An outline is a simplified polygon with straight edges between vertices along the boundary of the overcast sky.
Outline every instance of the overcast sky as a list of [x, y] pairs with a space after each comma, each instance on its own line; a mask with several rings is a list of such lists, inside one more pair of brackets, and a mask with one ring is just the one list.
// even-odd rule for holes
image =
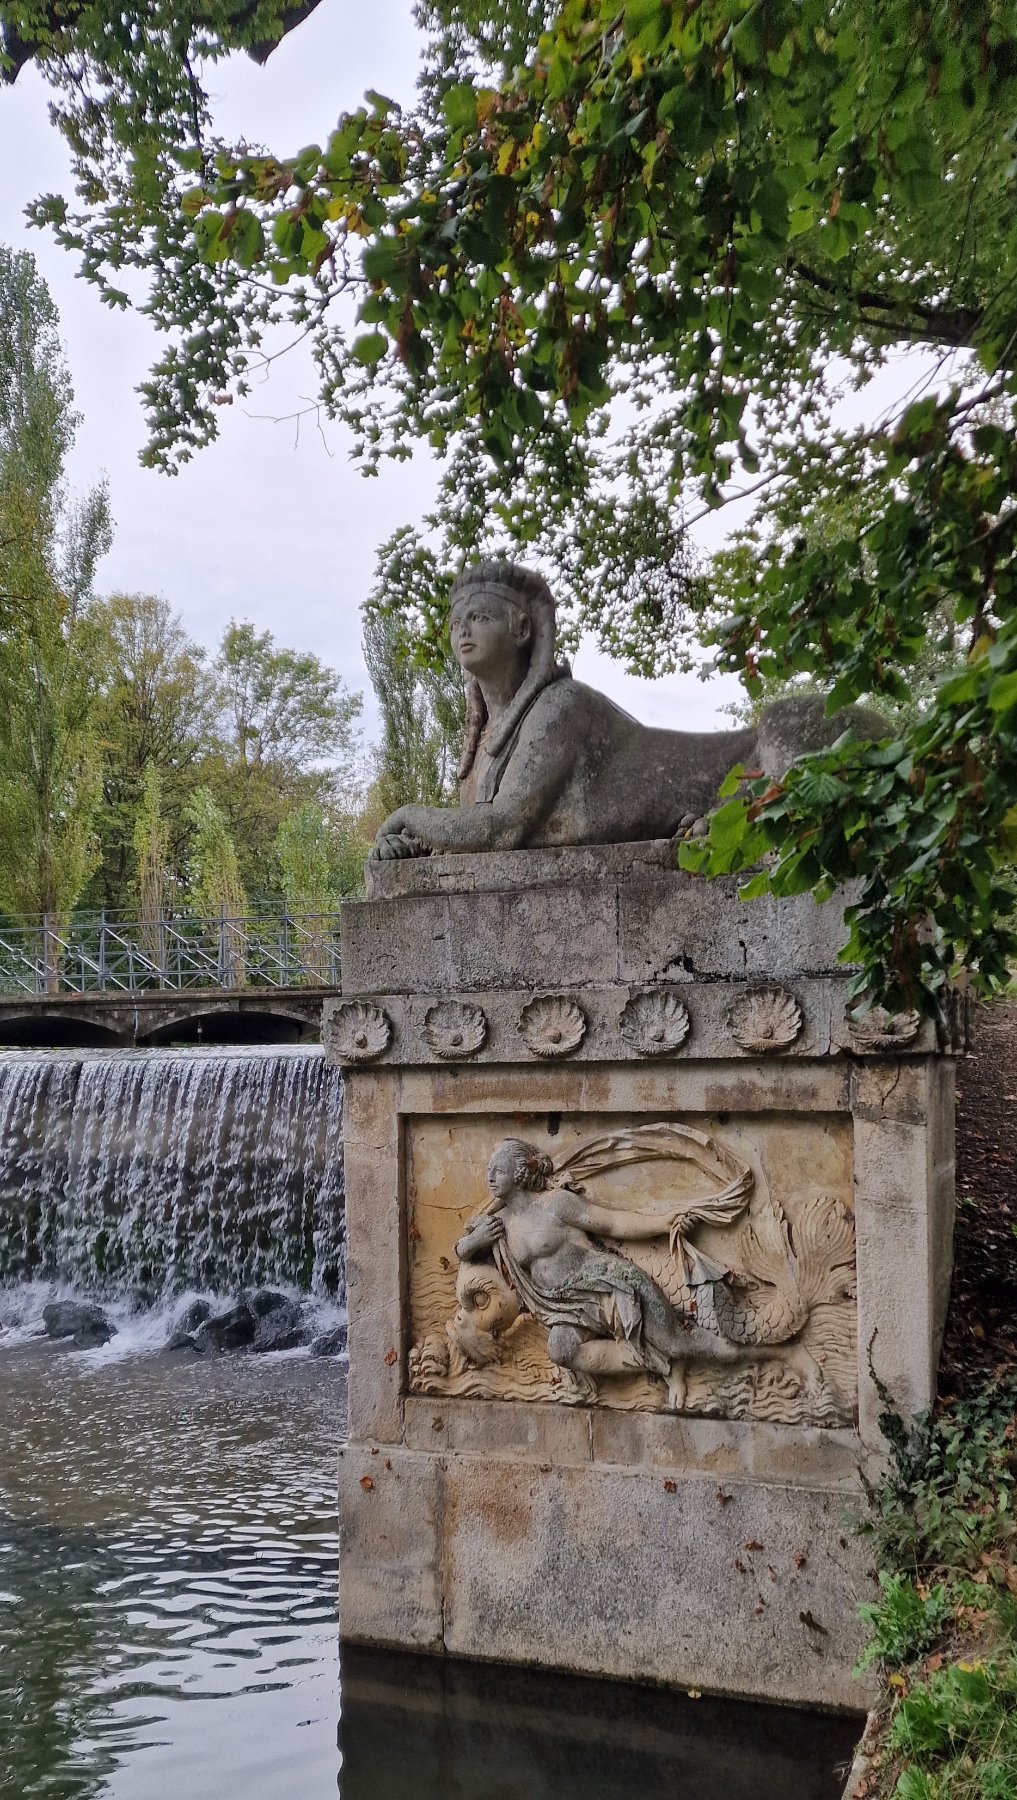
[[[393, 464], [376, 480], [365, 480], [348, 460], [348, 437], [336, 426], [326, 426], [324, 440], [312, 422], [274, 423], [314, 398], [314, 370], [301, 349], [274, 366], [270, 380], [240, 407], [222, 408], [222, 437], [173, 478], [140, 467], [137, 457], [146, 433], [137, 390], [163, 342], [144, 317], [104, 309], [94, 289], [75, 276], [75, 259], [24, 223], [23, 207], [40, 192], [68, 189], [63, 142], [47, 120], [47, 91], [31, 69], [0, 94], [0, 240], [33, 252], [58, 304], [78, 405], [84, 416], [71, 471], [78, 486], [105, 472], [117, 529], [113, 550], [100, 569], [99, 588], [164, 594], [198, 640], [211, 645], [231, 617], [248, 618], [289, 645], [311, 649], [365, 693], [365, 724], [372, 735], [377, 718], [361, 654], [359, 607], [371, 583], [376, 546], [398, 525], [419, 521], [434, 493], [433, 467], [425, 448], [408, 464]], [[340, 110], [356, 107], [369, 86], [402, 100], [412, 96], [419, 40], [411, 19], [411, 0], [373, 0], [353, 30], [343, 0], [328, 0], [274, 52], [265, 69], [238, 55], [211, 72], [217, 122], [225, 133], [287, 153], [328, 135]], [[648, 723], [692, 729], [732, 723], [716, 710], [740, 691], [732, 678], [669, 677], [653, 683], [630, 678], [616, 665], [584, 645], [574, 669]]]

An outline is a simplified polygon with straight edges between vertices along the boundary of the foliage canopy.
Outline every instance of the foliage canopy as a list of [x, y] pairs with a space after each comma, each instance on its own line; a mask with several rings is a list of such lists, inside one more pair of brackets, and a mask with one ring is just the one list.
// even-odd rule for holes
[[[999, 874], [1017, 847], [1017, 433], [1017, 239], [1013, 127], [1017, 98], [1017, 0], [513, 0], [496, 14], [475, 0], [422, 3], [423, 83], [409, 109], [375, 93], [321, 145], [257, 152], [217, 140], [200, 71], [209, 59], [281, 33], [294, 14], [273, 0], [246, 7], [181, 0], [175, 6], [67, 7], [60, 28], [41, 36], [37, 4], [4, 8], [51, 81], [84, 198], [37, 205], [115, 305], [121, 267], [149, 273], [153, 316], [173, 337], [147, 388], [151, 460], [168, 466], [215, 435], [217, 403], [244, 387], [270, 322], [287, 309], [313, 338], [326, 405], [352, 427], [366, 468], [424, 438], [448, 461], [439, 514], [449, 563], [495, 541], [548, 556], [565, 552], [573, 618], [639, 669], [674, 665], [690, 627], [710, 627], [717, 661], [753, 686], [799, 674], [829, 683], [835, 705], [862, 695], [899, 701], [945, 617], [960, 649], [930, 708], [891, 743], [813, 758], [782, 784], [752, 784], [731, 798], [689, 866], [731, 871], [776, 858], [751, 887], [787, 892], [859, 879], [851, 949], [881, 997], [930, 1005], [959, 961], [985, 986], [1004, 979], [1017, 946], [1003, 918], [1011, 897]], [[688, 516], [751, 490], [759, 500], [740, 574], [725, 570], [726, 618], [712, 617], [688, 545]], [[866, 381], [891, 351], [925, 345], [924, 387], [891, 417], [845, 426], [835, 406], [834, 377]], [[841, 531], [807, 529], [834, 494], [850, 499]]]

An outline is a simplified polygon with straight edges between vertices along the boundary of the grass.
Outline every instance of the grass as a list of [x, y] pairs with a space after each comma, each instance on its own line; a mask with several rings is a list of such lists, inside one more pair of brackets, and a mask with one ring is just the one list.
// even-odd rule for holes
[[862, 1609], [871, 1637], [861, 1666], [878, 1665], [883, 1680], [876, 1732], [867, 1742], [871, 1761], [851, 1800], [1017, 1800], [1017, 1520], [1014, 1513], [1017, 1483], [1017, 1373], [990, 1382], [979, 1394], [916, 1421], [909, 1432], [889, 1410], [882, 1421], [892, 1454], [887, 1478], [870, 1495], [871, 1513], [865, 1529], [873, 1536], [880, 1573], [879, 1601]]

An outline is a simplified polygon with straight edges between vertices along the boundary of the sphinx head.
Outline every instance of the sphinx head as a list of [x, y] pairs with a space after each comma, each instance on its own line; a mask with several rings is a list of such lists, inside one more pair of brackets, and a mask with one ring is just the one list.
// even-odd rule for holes
[[467, 728], [460, 774], [462, 780], [472, 768], [481, 735], [489, 718], [483, 688], [496, 686], [512, 696], [493, 731], [497, 738], [506, 742], [529, 703], [551, 677], [554, 670], [555, 612], [553, 597], [543, 577], [514, 563], [485, 561], [463, 572], [454, 582], [451, 595], [450, 632], [452, 647], [467, 679]]

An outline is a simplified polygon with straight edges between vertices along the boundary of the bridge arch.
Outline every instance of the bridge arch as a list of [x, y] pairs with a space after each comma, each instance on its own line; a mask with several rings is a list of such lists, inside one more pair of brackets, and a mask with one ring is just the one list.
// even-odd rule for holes
[[283, 1045], [315, 1042], [319, 1034], [320, 1002], [316, 1008], [296, 1010], [284, 1005], [262, 1004], [255, 1006], [193, 1004], [156, 1017], [139, 1017], [135, 1041], [139, 1047], [156, 1047], [162, 1045]]
[[62, 1011], [57, 1008], [12, 1010], [0, 1006], [0, 1049], [36, 1048], [57, 1049], [114, 1049], [124, 1047], [126, 1039], [115, 1023], [90, 1016], [77, 1008]]

